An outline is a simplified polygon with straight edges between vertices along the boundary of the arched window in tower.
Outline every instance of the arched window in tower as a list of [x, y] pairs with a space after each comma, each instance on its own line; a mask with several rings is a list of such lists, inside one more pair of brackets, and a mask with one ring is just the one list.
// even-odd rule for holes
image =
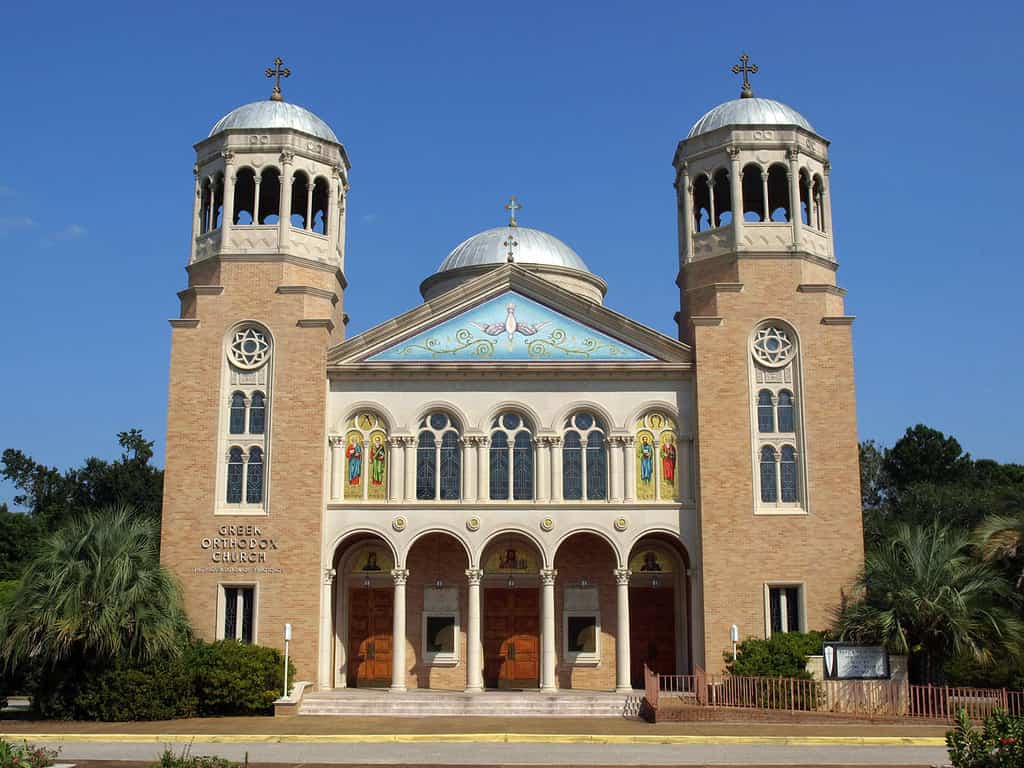
[[211, 178], [206, 178], [202, 183], [200, 189], [200, 210], [199, 233], [204, 234], [210, 230], [210, 222], [212, 206], [212, 199], [213, 195], [212, 182]]
[[607, 432], [604, 422], [592, 413], [582, 410], [570, 416], [563, 426], [563, 498], [567, 500], [603, 500], [607, 499], [608, 472], [605, 439]]
[[712, 192], [712, 206], [715, 212], [714, 218], [716, 227], [726, 226], [732, 222], [731, 199], [731, 181], [728, 170], [723, 168], [715, 171]]
[[386, 422], [374, 411], [361, 411], [352, 415], [346, 422], [343, 481], [341, 491], [344, 499], [365, 499], [383, 501], [387, 496], [388, 458], [388, 434]]
[[311, 224], [310, 229], [318, 234], [327, 235], [328, 206], [328, 183], [326, 179], [322, 177], [317, 177], [314, 183], [311, 202]]
[[769, 167], [767, 182], [769, 217], [772, 222], [790, 222], [790, 210], [788, 170], [784, 164], [774, 164]]
[[812, 187], [813, 221], [813, 226], [821, 232], [826, 232], [824, 206], [824, 187], [821, 175], [815, 174]]
[[246, 403], [245, 395], [241, 392], [237, 391], [232, 394], [231, 399], [229, 415], [229, 434], [235, 435], [244, 433], [245, 429]]
[[[223, 377], [224, 401], [227, 405], [226, 427], [222, 427], [221, 443], [228, 457], [227, 465], [219, 480], [223, 489], [224, 512], [237, 512], [236, 505], [241, 505], [246, 513], [260, 513], [265, 511], [266, 497], [266, 467], [268, 454], [267, 417], [270, 399], [270, 368], [272, 360], [271, 340], [267, 330], [253, 323], [245, 323], [236, 327], [226, 338], [225, 367]], [[237, 445], [238, 435], [247, 434], [247, 447]]]
[[494, 500], [507, 500], [511, 492], [512, 500], [527, 500], [533, 498], [534, 472], [532, 429], [528, 422], [517, 412], [503, 412], [492, 421], [490, 440], [490, 498]]
[[774, 426], [774, 408], [772, 392], [769, 390], [761, 390], [758, 394], [757, 412], [758, 418], [758, 431], [762, 433], [771, 433], [775, 431]]
[[709, 178], [706, 174], [700, 174], [693, 180], [693, 203], [694, 231], [699, 232], [707, 231], [712, 228], [712, 220]]
[[303, 171], [299, 170], [294, 173], [291, 186], [291, 214], [290, 223], [293, 228], [305, 229], [309, 220], [308, 203], [308, 188], [310, 183], [309, 176]]
[[211, 221], [211, 229], [219, 229], [223, 223], [224, 185], [224, 177], [223, 173], [219, 173], [214, 177], [213, 184], [213, 191]]
[[757, 163], [751, 163], [742, 168], [742, 202], [745, 222], [761, 222], [767, 220], [766, 196], [767, 186], [767, 177], [762, 175], [762, 168]]
[[256, 202], [255, 170], [244, 166], [237, 171], [235, 178], [233, 209], [233, 225], [249, 225], [255, 222], [254, 214]]
[[458, 500], [461, 496], [461, 469], [460, 430], [458, 424], [444, 411], [433, 411], [420, 421], [417, 448], [416, 498], [422, 500]]
[[756, 511], [762, 513], [789, 513], [806, 511], [806, 499], [801, 499], [801, 487], [806, 487], [799, 445], [802, 441], [800, 413], [797, 407], [800, 389], [800, 356], [795, 330], [780, 321], [766, 321], [755, 328], [751, 340], [751, 380], [753, 459], [757, 468], [755, 476], [759, 488], [754, 491], [758, 503]]
[[262, 170], [259, 185], [259, 204], [257, 222], [263, 225], [270, 225], [278, 223], [280, 211], [281, 193], [280, 173], [275, 167], [269, 167]]
[[679, 449], [676, 423], [672, 417], [662, 411], [651, 411], [639, 418], [635, 426], [635, 456], [636, 498], [643, 501], [673, 500], [679, 497]]
[[799, 172], [799, 183], [800, 205], [801, 223], [806, 226], [812, 226], [811, 195], [811, 186], [809, 177], [806, 170], [802, 169]]

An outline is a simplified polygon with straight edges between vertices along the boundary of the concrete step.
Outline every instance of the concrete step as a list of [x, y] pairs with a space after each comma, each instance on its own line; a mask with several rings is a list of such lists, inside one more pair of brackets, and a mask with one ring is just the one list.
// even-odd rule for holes
[[426, 717], [432, 716], [535, 717], [638, 717], [641, 695], [601, 693], [555, 694], [496, 692], [476, 694], [419, 691], [407, 693], [392, 693], [384, 691], [337, 690], [312, 693], [303, 698], [299, 715], [368, 716], [403, 716]]

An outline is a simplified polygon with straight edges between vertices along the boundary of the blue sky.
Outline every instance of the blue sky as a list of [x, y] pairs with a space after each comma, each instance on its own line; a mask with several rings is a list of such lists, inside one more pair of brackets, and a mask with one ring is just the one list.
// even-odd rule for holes
[[728, 70], [743, 49], [760, 65], [754, 92], [794, 105], [831, 141], [833, 207], [840, 272], [854, 326], [860, 436], [890, 443], [910, 424], [924, 422], [954, 434], [973, 455], [1023, 463], [1021, 386], [1019, 185], [1024, 177], [1019, 148], [1022, 7], [1016, 3], [685, 3], [679, 2], [335, 3], [299, 4], [244, 2], [7, 4], [0, 35], [5, 60], [0, 108], [8, 144], [0, 170], [0, 328], [0, 447], [19, 447], [48, 463], [68, 467], [89, 455], [116, 456], [115, 432], [137, 426], [155, 440], [162, 463], [170, 331], [166, 320], [177, 315], [188, 247], [194, 143], [233, 106], [270, 95], [262, 70], [279, 54], [293, 71], [284, 96], [319, 113], [340, 135], [352, 159], [346, 307], [355, 333], [418, 303], [418, 284], [465, 236], [503, 222], [502, 204], [513, 193], [525, 203], [519, 220], [562, 237], [610, 284], [607, 305], [671, 335], [678, 302], [672, 157], [677, 142], [705, 110], [738, 94], [739, 82]]

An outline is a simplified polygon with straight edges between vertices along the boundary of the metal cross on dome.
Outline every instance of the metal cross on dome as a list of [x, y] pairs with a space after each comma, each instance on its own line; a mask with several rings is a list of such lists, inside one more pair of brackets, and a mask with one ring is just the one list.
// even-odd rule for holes
[[755, 64], [749, 64], [750, 59], [749, 55], [744, 52], [739, 57], [741, 64], [733, 65], [731, 69], [732, 73], [737, 74], [743, 73], [743, 80], [741, 94], [741, 98], [750, 98], [754, 95], [748, 78], [748, 74], [756, 74], [760, 68]]
[[267, 78], [273, 77], [275, 81], [272, 93], [271, 100], [278, 101], [283, 101], [280, 85], [280, 81], [281, 77], [289, 78], [291, 73], [290, 68], [282, 68], [283, 61], [280, 57], [276, 57], [274, 61], [274, 69], [268, 68], [264, 72]]
[[509, 202], [503, 207], [510, 212], [510, 216], [509, 225], [511, 227], [515, 227], [519, 224], [516, 219], [516, 211], [522, 208], [523, 206], [517, 202], [516, 196], [512, 196]]

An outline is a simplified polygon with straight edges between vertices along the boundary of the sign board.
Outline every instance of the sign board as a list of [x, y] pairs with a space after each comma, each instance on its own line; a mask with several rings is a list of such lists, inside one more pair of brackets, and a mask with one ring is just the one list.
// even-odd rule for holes
[[823, 649], [825, 679], [842, 680], [890, 679], [890, 669], [888, 651], [882, 646], [867, 646], [835, 641], [825, 641]]

